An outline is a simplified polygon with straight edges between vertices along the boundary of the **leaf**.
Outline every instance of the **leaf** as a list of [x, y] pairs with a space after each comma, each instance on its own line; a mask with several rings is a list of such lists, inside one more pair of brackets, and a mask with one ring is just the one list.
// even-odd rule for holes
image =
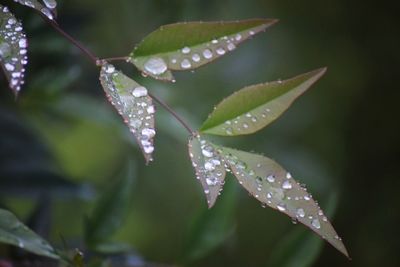
[[13, 0], [16, 2], [22, 5], [24, 5], [32, 8], [37, 10], [45, 15], [48, 19], [53, 20], [56, 16], [56, 11], [55, 9], [58, 3], [54, 0], [42, 0], [43, 4], [36, 0]]
[[24, 67], [27, 63], [27, 48], [28, 44], [25, 33], [23, 31], [22, 25], [14, 16], [7, 7], [0, 5], [0, 64], [9, 83], [9, 86], [16, 96], [24, 83], [25, 68]]
[[130, 56], [130, 61], [144, 73], [157, 79], [170, 80], [174, 80], [171, 70], [192, 70], [211, 62], [229, 52], [235, 50], [239, 44], [277, 22], [277, 20], [271, 19], [252, 19], [250, 20], [224, 22], [191, 22], [171, 24], [163, 26], [150, 34], [134, 49]]
[[298, 183], [293, 179], [290, 173], [286, 171], [278, 164], [274, 161], [266, 157], [224, 147], [220, 147], [217, 151], [222, 155], [241, 185], [252, 195], [261, 202], [288, 215], [294, 220], [301, 222], [327, 241], [342, 253], [348, 257], [347, 251], [344, 245], [327, 218], [309, 193]]
[[8, 211], [0, 208], [0, 242], [5, 243], [16, 246], [38, 255], [44, 256], [55, 259], [59, 259], [59, 257], [56, 253], [52, 246], [46, 241], [32, 231], [30, 229], [17, 219], [15, 215]]
[[291, 104], [313, 84], [326, 72], [326, 67], [297, 76], [289, 80], [270, 82], [246, 87], [236, 92], [219, 103], [199, 130], [203, 133], [226, 136], [234, 136], [254, 133], [275, 120], [285, 111], [289, 108]]
[[199, 136], [195, 136], [190, 138], [188, 143], [189, 153], [193, 166], [196, 172], [196, 178], [201, 182], [207, 201], [209, 209], [214, 205], [216, 200], [219, 195], [223, 185], [226, 173], [225, 169], [225, 165], [224, 161], [217, 151], [215, 151], [214, 146], [210, 143], [204, 140], [201, 140]]
[[129, 210], [134, 178], [133, 162], [129, 162], [126, 169], [123, 174], [117, 182], [117, 183], [112, 186], [101, 196], [96, 204], [92, 215], [86, 222], [85, 235], [86, 241], [92, 249], [99, 248], [105, 249], [106, 247], [111, 248], [109, 240], [112, 236], [122, 225]]
[[[314, 262], [316, 261], [322, 250], [323, 240], [314, 235], [302, 228], [294, 228], [278, 242], [272, 251], [265, 266], [272, 267], [302, 267], [313, 266]], [[338, 198], [336, 193], [332, 193], [329, 198], [325, 208], [327, 215], [332, 216], [336, 207]]]
[[219, 247], [234, 233], [235, 227], [234, 215], [236, 203], [236, 185], [231, 180], [226, 182], [223, 193], [214, 208], [210, 210], [204, 209], [201, 210], [190, 229], [190, 230], [186, 239], [183, 254], [184, 266], [188, 265], [187, 263], [200, 259], [204, 257]]
[[146, 88], [140, 85], [119, 71], [117, 71], [113, 65], [106, 63], [101, 67], [100, 80], [102, 85], [110, 102], [113, 104], [126, 123], [137, 140], [147, 163], [152, 162], [152, 154], [154, 150], [154, 143], [153, 139], [156, 133], [155, 128], [155, 120], [154, 118], [155, 108]]

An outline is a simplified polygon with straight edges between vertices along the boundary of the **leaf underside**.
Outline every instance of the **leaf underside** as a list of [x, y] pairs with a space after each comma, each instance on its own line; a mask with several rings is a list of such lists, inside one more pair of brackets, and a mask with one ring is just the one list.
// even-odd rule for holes
[[155, 108], [152, 102], [152, 98], [148, 94], [147, 89], [136, 82], [119, 71], [117, 71], [113, 65], [106, 63], [101, 67], [100, 81], [104, 89], [109, 100], [114, 106], [122, 117], [137, 140], [147, 163], [152, 162], [152, 154], [154, 150], [155, 122], [154, 116]]
[[13, 0], [16, 2], [22, 5], [24, 5], [32, 8], [37, 10], [46, 16], [48, 19], [53, 20], [56, 16], [56, 12], [55, 7], [56, 9], [57, 4], [56, 0], [43, 0], [44, 5], [38, 1], [36, 0]]
[[214, 110], [209, 116], [202, 126], [200, 130], [203, 133], [225, 136], [233, 136], [249, 134], [253, 133], [263, 128], [275, 120], [289, 108], [291, 104], [313, 84], [325, 73], [326, 69], [322, 68], [295, 77], [284, 81], [278, 81], [250, 86], [244, 88], [231, 95], [218, 104]]
[[59, 256], [55, 252], [52, 246], [47, 242], [27, 227], [21, 222], [10, 212], [6, 210], [0, 209], [0, 242], [16, 246], [38, 255], [49, 257], [55, 259], [59, 259]]
[[205, 140], [201, 140], [200, 137], [190, 137], [188, 145], [189, 151], [189, 155], [196, 173], [196, 177], [200, 182], [202, 186], [207, 199], [208, 207], [211, 208], [214, 204], [219, 195], [223, 185], [226, 173], [224, 160], [222, 158], [215, 150], [213, 146]]
[[7, 7], [0, 5], [0, 64], [9, 83], [9, 86], [16, 96], [21, 89], [21, 87], [24, 83], [25, 67], [27, 63], [27, 48], [28, 44], [25, 33], [23, 31], [22, 25], [12, 14]]
[[192, 70], [211, 62], [224, 55], [236, 49], [238, 45], [275, 23], [278, 20], [270, 19], [252, 19], [250, 20], [224, 22], [193, 22], [179, 23], [167, 25], [161, 27], [147, 36], [134, 50], [130, 56], [130, 61], [139, 69], [144, 73], [157, 79], [168, 80], [174, 80], [171, 70], [181, 71], [184, 70]]
[[264, 204], [290, 216], [292, 219], [300, 222], [316, 233], [341, 252], [348, 257], [347, 251], [341, 240], [323, 212], [306, 189], [294, 180], [290, 174], [274, 161], [264, 156], [237, 150], [224, 147], [217, 147], [218, 151], [240, 183], [251, 195]]

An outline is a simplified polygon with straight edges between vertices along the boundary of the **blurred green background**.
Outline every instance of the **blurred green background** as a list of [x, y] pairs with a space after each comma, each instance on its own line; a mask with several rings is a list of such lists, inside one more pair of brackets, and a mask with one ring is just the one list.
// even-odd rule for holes
[[[48, 238], [57, 247], [62, 248], [61, 234], [70, 248], [83, 248], [84, 217], [91, 214], [99, 195], [117, 181], [127, 164], [134, 167], [132, 191], [125, 223], [121, 225], [112, 240], [130, 244], [130, 266], [145, 266], [143, 262], [159, 262], [167, 265], [220, 266], [400, 266], [398, 225], [400, 218], [398, 194], [399, 190], [399, 125], [397, 105], [400, 95], [396, 80], [399, 76], [399, 15], [389, 1], [376, 3], [353, 1], [226, 0], [214, 1], [199, 0], [187, 1], [169, 0], [59, 1], [59, 22], [62, 27], [101, 57], [126, 56], [141, 39], [160, 25], [181, 21], [232, 20], [259, 17], [280, 19], [279, 23], [243, 45], [233, 53], [193, 73], [176, 73], [177, 83], [170, 84], [143, 78], [132, 66], [122, 63], [117, 66], [168, 103], [196, 129], [220, 100], [246, 85], [287, 78], [324, 66], [328, 66], [328, 73], [287, 112], [269, 127], [254, 135], [234, 138], [212, 138], [216, 142], [248, 151], [257, 151], [277, 160], [302, 183], [306, 184], [323, 209], [327, 209], [334, 226], [349, 250], [351, 261], [300, 225], [293, 225], [289, 218], [270, 209], [265, 209], [236, 184], [228, 182], [222, 196], [213, 210], [207, 211], [200, 184], [196, 180], [187, 153], [187, 134], [164, 109], [158, 108], [155, 162], [147, 167], [126, 126], [106, 100], [98, 80], [98, 72], [82, 54], [59, 35], [36, 14], [10, 1], [3, 1], [24, 23], [30, 43], [27, 83], [19, 100], [15, 102], [2, 74], [0, 81], [0, 205], [14, 211], [22, 220], [29, 221], [35, 209], [48, 212], [34, 229]], [[37, 208], [44, 198], [49, 207]], [[0, 255], [6, 255], [5, 248], [0, 246]]]

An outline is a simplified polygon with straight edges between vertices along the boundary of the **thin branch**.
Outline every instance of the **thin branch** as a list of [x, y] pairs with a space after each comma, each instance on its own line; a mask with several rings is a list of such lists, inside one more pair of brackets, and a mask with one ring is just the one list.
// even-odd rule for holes
[[76, 47], [82, 51], [93, 63], [97, 66], [99, 62], [99, 58], [95, 55], [88, 49], [75, 39], [67, 33], [62, 29], [60, 27], [55, 21], [49, 19], [45, 16], [41, 14], [44, 19], [57, 31], [70, 42]]
[[125, 61], [129, 60], [129, 57], [109, 57], [111, 58], [107, 58], [101, 59], [109, 62], [116, 61], [123, 61], [127, 62]]
[[179, 116], [169, 105], [154, 95], [153, 95], [149, 93], [150, 96], [158, 103], [162, 106], [172, 115], [182, 124], [191, 135], [196, 135], [195, 131]]

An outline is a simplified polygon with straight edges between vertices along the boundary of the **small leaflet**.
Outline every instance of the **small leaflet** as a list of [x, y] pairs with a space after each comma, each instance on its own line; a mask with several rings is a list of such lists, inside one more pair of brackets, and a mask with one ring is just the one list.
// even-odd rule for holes
[[16, 96], [24, 83], [25, 70], [25, 66], [28, 62], [27, 53], [28, 42], [21, 23], [17, 20], [7, 7], [0, 5], [0, 64], [9, 83], [9, 86]]
[[237, 150], [224, 147], [218, 147], [219, 153], [224, 157], [227, 164], [242, 186], [253, 196], [262, 203], [279, 211], [288, 215], [294, 220], [301, 222], [328, 242], [341, 252], [348, 257], [347, 251], [342, 241], [321, 209], [304, 187], [294, 180], [291, 174], [274, 161], [264, 156]]
[[121, 72], [116, 70], [114, 66], [105, 62], [102, 66], [100, 74], [100, 80], [103, 87], [109, 100], [114, 106], [122, 117], [132, 133], [133, 133], [143, 153], [147, 164], [152, 160], [152, 154], [154, 150], [154, 137], [156, 133], [155, 128], [155, 121], [154, 116], [155, 112], [155, 108], [146, 88], [140, 85], [130, 78], [125, 75]]
[[53, 20], [55, 19], [56, 15], [56, 10], [57, 2], [54, 0], [42, 0], [43, 4], [36, 0], [13, 0], [16, 2], [22, 5], [24, 5], [30, 7], [39, 11], [45, 15], [48, 19]]
[[196, 177], [202, 185], [207, 201], [209, 209], [214, 205], [221, 191], [224, 184], [224, 180], [226, 175], [225, 164], [223, 159], [215, 149], [213, 145], [205, 140], [201, 140], [199, 136], [192, 136], [189, 140], [188, 146], [189, 150], [189, 155], [193, 166], [196, 172]]

